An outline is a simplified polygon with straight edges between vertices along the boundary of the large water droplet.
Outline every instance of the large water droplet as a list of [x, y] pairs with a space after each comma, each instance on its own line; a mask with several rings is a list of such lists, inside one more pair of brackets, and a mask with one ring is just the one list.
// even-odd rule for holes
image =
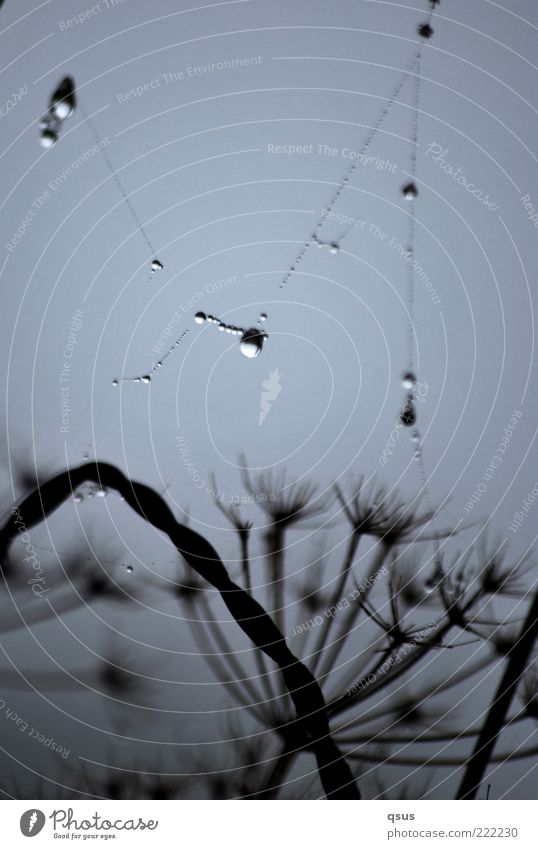
[[127, 565], [126, 567], [126, 571], [129, 573], [132, 573], [133, 571], [133, 567], [131, 565]]
[[65, 77], [58, 86], [51, 96], [49, 110], [51, 115], [58, 121], [63, 121], [70, 117], [74, 110], [76, 105], [75, 90], [74, 80], [70, 77]]
[[154, 259], [151, 264], [151, 271], [154, 272], [158, 271], [163, 270], [163, 266], [161, 262], [157, 259]]
[[141, 382], [145, 384], [149, 384], [151, 381], [151, 376], [148, 374], [141, 376]]
[[416, 382], [416, 378], [413, 372], [408, 372], [402, 375], [402, 384], [405, 389], [412, 389]]
[[267, 314], [264, 312], [263, 311], [260, 315], [260, 320], [263, 322], [267, 320]]
[[204, 324], [206, 320], [206, 315], [205, 313], [200, 311], [195, 314], [194, 319], [195, 323], [199, 324], [200, 325]]
[[243, 355], [248, 358], [254, 358], [258, 356], [262, 349], [264, 340], [267, 336], [256, 328], [251, 328], [244, 331], [240, 341], [240, 350]]
[[50, 129], [46, 129], [42, 131], [40, 138], [40, 143], [43, 148], [47, 149], [51, 147], [58, 139], [57, 133]]
[[118, 379], [113, 379], [112, 381], [112, 385], [114, 386], [118, 386], [119, 384], [119, 383]]
[[416, 421], [416, 414], [413, 402], [413, 396], [409, 395], [407, 398], [401, 413], [400, 418], [401, 424], [408, 427], [414, 425]]

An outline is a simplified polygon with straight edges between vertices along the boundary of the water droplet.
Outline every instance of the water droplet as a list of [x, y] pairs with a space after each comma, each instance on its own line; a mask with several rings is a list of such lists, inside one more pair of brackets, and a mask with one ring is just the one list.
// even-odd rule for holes
[[263, 311], [260, 315], [260, 320], [263, 322], [267, 320], [267, 314], [264, 312]]
[[412, 389], [416, 382], [416, 378], [413, 372], [408, 372], [402, 375], [402, 386], [406, 389]]
[[158, 271], [163, 270], [163, 266], [161, 262], [157, 259], [154, 259], [151, 264], [151, 271], [154, 272]]
[[414, 200], [418, 195], [418, 190], [414, 182], [412, 182], [405, 185], [402, 189], [402, 193], [406, 200]]
[[218, 328], [220, 332], [224, 332], [226, 326], [224, 322], [219, 322], [218, 327]]
[[232, 327], [228, 325], [225, 328], [225, 332], [227, 333], [231, 333], [232, 331]]
[[59, 121], [63, 121], [70, 117], [76, 107], [75, 88], [74, 80], [67, 75], [60, 83], [53, 93], [50, 99], [49, 111], [53, 118]]
[[243, 332], [240, 343], [240, 350], [243, 355], [248, 358], [254, 358], [258, 356], [262, 349], [264, 340], [267, 336], [256, 328], [250, 328]]
[[61, 121], [65, 120], [71, 115], [73, 110], [67, 101], [63, 100], [52, 104], [50, 110], [51, 114], [56, 120]]
[[112, 381], [112, 385], [114, 386], [118, 386], [119, 384], [119, 383], [118, 379], [113, 379]]
[[416, 414], [413, 402], [413, 396], [409, 395], [407, 398], [401, 413], [400, 418], [401, 424], [407, 427], [415, 425], [416, 419]]
[[95, 493], [95, 494], [97, 497], [102, 498], [106, 497], [107, 493], [107, 492], [105, 488], [98, 488]]
[[434, 33], [433, 28], [427, 23], [423, 23], [418, 28], [418, 33], [422, 38], [427, 39], [431, 38]]
[[83, 500], [83, 498], [81, 494], [78, 493], [74, 495], [74, 499], [75, 503], [81, 503]]
[[162, 367], [163, 364], [162, 361], [158, 361], [155, 366], [155, 368], [159, 368]]
[[42, 131], [40, 138], [40, 143], [43, 148], [47, 149], [51, 147], [58, 139], [57, 133], [50, 129], [46, 129]]
[[149, 384], [151, 381], [151, 376], [148, 374], [141, 376], [141, 382], [145, 384]]
[[335, 254], [339, 252], [340, 248], [340, 247], [338, 243], [331, 243], [329, 246], [329, 250], [331, 254]]
[[132, 573], [133, 571], [133, 567], [131, 565], [127, 565], [126, 567], [126, 571], [129, 573]]
[[[206, 320], [206, 316], [205, 313], [200, 311], [195, 314], [194, 319], [195, 323], [199, 324], [200, 325], [204, 324]], [[211, 320], [211, 316], [210, 315], [209, 320]]]
[[87, 452], [83, 454], [83, 458], [84, 460], [88, 460], [89, 459], [89, 455]]
[[411, 441], [415, 444], [418, 444], [420, 439], [419, 435], [417, 431], [414, 431], [411, 437]]

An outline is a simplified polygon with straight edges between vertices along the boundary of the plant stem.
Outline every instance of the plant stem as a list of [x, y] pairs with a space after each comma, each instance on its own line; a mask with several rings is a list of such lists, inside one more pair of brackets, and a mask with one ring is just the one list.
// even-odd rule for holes
[[[360, 539], [360, 533], [354, 529], [349, 539], [348, 547], [336, 586], [330, 600], [330, 607], [334, 608], [341, 599], [345, 585]], [[313, 673], [316, 674], [321, 658], [321, 651], [325, 644], [332, 621], [333, 620], [327, 617], [319, 631], [318, 636], [313, 649], [309, 656], [312, 660], [312, 665]]]
[[[127, 477], [113, 464], [95, 461], [65, 471], [42, 483], [15, 508], [0, 528], [0, 563], [19, 530], [17, 522], [21, 521], [29, 528], [42, 521], [70, 497], [75, 488], [88, 481], [119, 491], [129, 506], [145, 521], [165, 533], [192, 569], [216, 589], [238, 625], [254, 644], [279, 666], [295, 708], [299, 730], [308, 733], [311, 748], [315, 755], [322, 785], [328, 799], [360, 799], [360, 793], [348, 764], [331, 736], [325, 700], [320, 686], [310, 671], [290, 650], [283, 635], [263, 607], [244, 589], [232, 581], [224, 564], [214, 547], [203, 536], [187, 526], [177, 522], [171, 510], [161, 495], [148, 486]], [[296, 748], [304, 746], [302, 738]]]
[[531, 654], [538, 634], [538, 590], [529, 609], [518, 640], [508, 654], [508, 662], [471, 757], [468, 763], [456, 799], [474, 799], [482, 781], [497, 740], [503, 728], [512, 700]]

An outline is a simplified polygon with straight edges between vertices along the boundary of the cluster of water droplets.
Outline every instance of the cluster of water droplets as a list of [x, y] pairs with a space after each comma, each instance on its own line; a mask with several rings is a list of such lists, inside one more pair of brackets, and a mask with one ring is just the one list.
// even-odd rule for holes
[[153, 374], [157, 371], [162, 368], [166, 360], [174, 351], [189, 332], [189, 330], [185, 329], [182, 334], [178, 337], [163, 356], [153, 366], [148, 373], [132, 378], [115, 378], [111, 381], [113, 386], [118, 386], [120, 381], [123, 382], [130, 382], [141, 383], [147, 385], [151, 383]]
[[108, 495], [108, 491], [106, 487], [93, 483], [85, 483], [78, 487], [73, 494], [73, 499], [76, 504], [81, 503], [85, 501], [93, 499], [94, 497], [103, 498]]
[[[246, 330], [233, 324], [229, 324], [212, 315], [200, 311], [195, 314], [194, 318], [195, 324], [202, 325], [206, 323], [217, 327], [220, 332], [224, 332], [236, 336], [240, 336], [239, 350], [247, 358], [256, 358], [262, 350], [264, 341], [268, 338], [268, 334], [257, 327], [248, 328]], [[258, 325], [267, 319], [267, 313], [261, 313], [258, 321]]]
[[340, 246], [338, 242], [325, 242], [318, 238], [316, 231], [312, 235], [312, 241], [316, 243], [319, 248], [324, 248], [328, 249], [331, 254], [337, 254], [340, 250]]
[[50, 98], [48, 111], [43, 117], [40, 122], [40, 142], [42, 147], [49, 148], [58, 140], [60, 131], [64, 121], [68, 119], [73, 113], [76, 107], [75, 88], [75, 84], [73, 78], [66, 76], [60, 83], [54, 91]]

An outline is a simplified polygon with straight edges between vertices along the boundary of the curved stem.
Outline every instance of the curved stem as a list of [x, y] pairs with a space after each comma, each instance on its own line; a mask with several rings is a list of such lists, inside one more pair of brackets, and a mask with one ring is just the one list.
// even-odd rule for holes
[[360, 799], [360, 794], [350, 769], [330, 733], [325, 700], [318, 683], [307, 667], [293, 655], [280, 631], [261, 605], [232, 580], [214, 547], [202, 536], [190, 528], [177, 522], [172, 512], [162, 497], [150, 487], [130, 479], [113, 465], [101, 462], [89, 462], [74, 469], [63, 472], [40, 485], [14, 509], [0, 530], [0, 561], [18, 532], [18, 522], [22, 520], [27, 528], [40, 522], [62, 504], [78, 486], [87, 481], [92, 481], [120, 492], [129, 506], [145, 521], [167, 534], [181, 555], [196, 572], [218, 590], [223, 601], [239, 626], [258, 648], [278, 664], [295, 707], [299, 729], [306, 732], [316, 757], [319, 774], [327, 798], [339, 799]]

